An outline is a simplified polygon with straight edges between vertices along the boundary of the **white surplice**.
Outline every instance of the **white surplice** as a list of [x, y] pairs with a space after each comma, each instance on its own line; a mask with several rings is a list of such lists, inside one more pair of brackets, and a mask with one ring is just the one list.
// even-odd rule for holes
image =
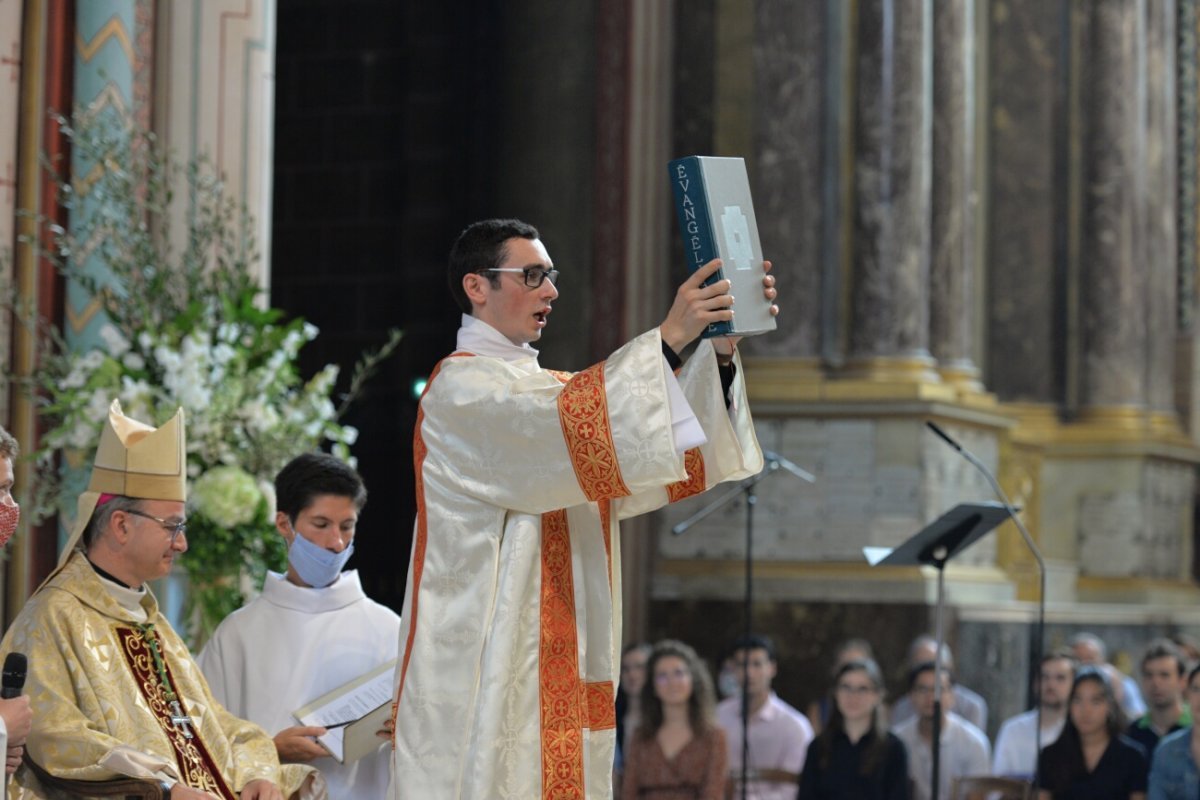
[[[422, 399], [413, 440], [418, 508], [401, 631], [392, 798], [610, 798], [615, 729], [613, 695], [619, 664], [621, 597], [618, 521], [697, 493], [717, 483], [755, 475], [763, 465], [738, 368], [727, 410], [712, 344], [703, 341], [676, 377], [687, 409], [668, 401], [672, 381], [657, 329], [637, 337], [600, 364], [572, 376], [540, 369], [534, 349], [513, 345], [488, 325], [468, 317], [459, 333], [459, 350], [438, 365]], [[680, 455], [678, 423], [693, 413], [704, 444]]]
[[[259, 724], [271, 735], [298, 724], [292, 711], [396, 657], [400, 619], [393, 611], [369, 599], [363, 591], [357, 570], [348, 570], [329, 587], [319, 589], [292, 585], [283, 574], [269, 573], [260, 596], [222, 621], [197, 660], [215, 697], [233, 714]], [[326, 777], [330, 800], [360, 800], [385, 797], [390, 773], [390, 750], [382, 740], [380, 750], [354, 763], [340, 764], [330, 756], [309, 762]]]

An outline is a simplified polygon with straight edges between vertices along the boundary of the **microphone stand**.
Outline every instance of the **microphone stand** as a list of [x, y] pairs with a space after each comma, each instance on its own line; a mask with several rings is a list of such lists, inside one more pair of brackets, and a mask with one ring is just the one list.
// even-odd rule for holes
[[1043, 556], [1021, 519], [1017, 510], [993, 474], [982, 461], [931, 421], [926, 421], [927, 427], [954, 449], [983, 474], [1002, 503], [1021, 534], [1027, 547], [1037, 563], [1039, 575], [1039, 589], [1038, 614], [1035, 629], [1032, 655], [1033, 666], [1037, 673], [1035, 704], [1036, 711], [1035, 748], [1033, 783], [1035, 790], [1038, 785], [1042, 733], [1041, 674], [1041, 659], [1043, 654], [1044, 638], [1046, 582], [1046, 572]]
[[[806, 482], [815, 483], [815, 477], [792, 462], [770, 450], [763, 450], [764, 468], [756, 475], [746, 479], [671, 529], [673, 535], [680, 535], [730, 502], [739, 495], [744, 495], [746, 500], [745, 537], [745, 581], [743, 607], [744, 621], [744, 641], [748, 642], [752, 634], [752, 569], [753, 514], [757, 499], [755, 488], [759, 482], [781, 469]], [[748, 783], [749, 743], [748, 735], [749, 717], [749, 652], [746, 650], [741, 687], [742, 725], [741, 799], [746, 800]]]

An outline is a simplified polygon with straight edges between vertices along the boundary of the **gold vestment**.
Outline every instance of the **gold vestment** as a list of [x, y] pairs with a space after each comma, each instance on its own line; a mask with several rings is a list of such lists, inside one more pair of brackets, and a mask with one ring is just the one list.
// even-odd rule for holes
[[[257, 725], [234, 717], [214, 700], [206, 682], [184, 643], [161, 614], [149, 589], [141, 600], [150, 628], [116, 601], [81, 552], [75, 552], [25, 605], [0, 645], [1, 658], [11, 652], [26, 653], [30, 665], [25, 690], [32, 702], [34, 721], [25, 756], [56, 777], [97, 782], [123, 776], [176, 781], [230, 800], [236, 800], [242, 788], [253, 779], [266, 779], [278, 784], [285, 796], [308, 800], [326, 797], [324, 780], [309, 766], [279, 764], [273, 740]], [[158, 641], [166, 676], [189, 723], [185, 726], [171, 723], [172, 709], [162, 691], [161, 671], [153, 657], [151, 639]], [[49, 796], [25, 765], [16, 774], [17, 798]], [[287, 665], [271, 664], [267, 653], [262, 669], [283, 669]]]

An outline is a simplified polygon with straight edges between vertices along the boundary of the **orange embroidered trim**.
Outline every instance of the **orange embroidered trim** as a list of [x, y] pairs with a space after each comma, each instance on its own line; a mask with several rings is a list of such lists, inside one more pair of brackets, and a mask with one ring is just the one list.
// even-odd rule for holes
[[699, 448], [693, 448], [686, 451], [684, 459], [687, 477], [680, 481], [667, 485], [669, 502], [674, 502], [704, 492], [706, 480], [704, 458]]
[[630, 493], [622, 478], [609, 420], [604, 382], [604, 361], [575, 375], [566, 385], [558, 398], [559, 415], [566, 445], [580, 486], [589, 501], [626, 496]]
[[615, 695], [613, 682], [609, 681], [585, 683], [584, 687], [585, 693], [585, 705], [587, 716], [585, 726], [591, 730], [602, 730], [615, 729], [616, 725], [615, 706]]
[[584, 799], [583, 737], [584, 705], [579, 671], [570, 538], [566, 512], [560, 510], [542, 514], [541, 595], [539, 663], [542, 769], [542, 797], [546, 800]]
[[547, 369], [546, 372], [563, 384], [567, 384], [574, 374], [569, 372], [556, 370], [551, 370]]
[[[153, 658], [142, 634], [132, 628], [116, 627], [115, 633], [135, 682], [149, 709], [155, 717], [171, 745], [184, 785], [218, 795], [224, 800], [236, 800], [236, 796], [226, 783], [194, 724], [190, 726], [194, 736], [188, 740], [178, 726], [171, 723], [172, 710], [165, 699], [159, 676], [155, 670]], [[171, 689], [182, 702], [182, 697], [164, 655], [164, 669]]]
[[[423, 405], [419, 403], [418, 414], [414, 428], [413, 456], [414, 460], [415, 492], [417, 506], [415, 538], [412, 557], [413, 582], [411, 604], [407, 619], [409, 628], [404, 650], [400, 677], [392, 708], [392, 745], [394, 750], [397, 718], [415, 638], [418, 619], [418, 603], [426, 549], [428, 532], [423, 476], [423, 462], [429, 451], [423, 440], [422, 429], [424, 418]], [[430, 375], [422, 395], [422, 401], [446, 360], [439, 361]], [[471, 357], [470, 353], [457, 353], [446, 358]]]

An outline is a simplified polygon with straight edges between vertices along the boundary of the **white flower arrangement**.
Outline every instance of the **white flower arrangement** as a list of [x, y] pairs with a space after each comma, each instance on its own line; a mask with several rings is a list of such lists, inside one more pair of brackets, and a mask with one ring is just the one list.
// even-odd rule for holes
[[[338, 419], [378, 365], [400, 342], [395, 330], [385, 345], [359, 362], [341, 404], [332, 401], [340, 369], [331, 363], [304, 381], [299, 370], [299, 351], [319, 334], [316, 326], [260, 304], [261, 289], [250, 275], [258, 257], [246, 232], [252, 230], [248, 216], [224, 197], [222, 184], [200, 160], [181, 170], [156, 149], [153, 134], [92, 121], [75, 129], [60, 120], [84, 162], [96, 165], [83, 196], [63, 177], [57, 179], [63, 205], [86, 207], [90, 214], [70, 231], [50, 225], [55, 249], [47, 254], [63, 274], [100, 297], [107, 321], [99, 331], [100, 346], [82, 353], [70, 350], [57, 332], [43, 325], [46, 339], [33, 386], [43, 420], [50, 422], [37, 453], [40, 481], [35, 516], [73, 512], [75, 496], [63, 490], [58, 471], [64, 455], [94, 453], [112, 398], [119, 398], [127, 415], [156, 425], [185, 408], [189, 485], [189, 552], [183, 561], [191, 582], [190, 602], [199, 618], [191, 633], [196, 643], [242, 601], [239, 576], [248, 571], [259, 586], [267, 568], [282, 569], [287, 560], [282, 541], [273, 531], [274, 497], [268, 490], [277, 471], [294, 456], [328, 443], [335, 455], [352, 462], [349, 449], [359, 432]], [[167, 210], [173, 184], [184, 176], [194, 204], [182, 253], [171, 252]], [[79, 260], [83, 252], [98, 256], [107, 274], [100, 280]]]

